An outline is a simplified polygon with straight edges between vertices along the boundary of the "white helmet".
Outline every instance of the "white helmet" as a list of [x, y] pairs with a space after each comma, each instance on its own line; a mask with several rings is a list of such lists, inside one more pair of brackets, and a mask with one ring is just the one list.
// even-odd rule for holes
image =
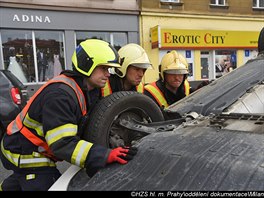
[[146, 52], [145, 51], [140, 45], [133, 43], [129, 43], [131, 44], [128, 44], [119, 49], [118, 53], [120, 57], [121, 61], [121, 67], [119, 68], [115, 68], [115, 72], [119, 77], [123, 78], [126, 74], [127, 68], [131, 65], [140, 68], [146, 69], [150, 67], [152, 68], [152, 64], [150, 62]]

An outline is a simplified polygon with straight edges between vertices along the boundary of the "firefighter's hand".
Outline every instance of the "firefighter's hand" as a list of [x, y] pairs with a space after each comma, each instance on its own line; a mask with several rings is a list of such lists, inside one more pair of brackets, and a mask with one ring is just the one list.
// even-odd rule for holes
[[108, 165], [110, 163], [117, 162], [121, 164], [126, 164], [129, 160], [133, 159], [134, 155], [136, 155], [137, 151], [137, 148], [135, 147], [118, 147], [116, 148], [111, 150], [107, 160]]

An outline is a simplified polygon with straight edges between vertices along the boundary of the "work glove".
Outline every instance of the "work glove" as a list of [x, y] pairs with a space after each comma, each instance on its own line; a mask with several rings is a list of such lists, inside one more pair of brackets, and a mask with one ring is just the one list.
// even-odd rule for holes
[[129, 160], [133, 159], [134, 155], [136, 155], [137, 151], [137, 148], [135, 147], [118, 147], [116, 148], [111, 150], [107, 160], [108, 165], [110, 163], [117, 162], [121, 164], [126, 164]]

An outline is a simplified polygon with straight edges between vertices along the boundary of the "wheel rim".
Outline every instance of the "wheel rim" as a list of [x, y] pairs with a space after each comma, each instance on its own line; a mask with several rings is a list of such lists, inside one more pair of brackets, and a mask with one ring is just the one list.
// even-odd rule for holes
[[122, 120], [130, 121], [135, 120], [139, 122], [147, 123], [151, 123], [152, 122], [151, 118], [144, 110], [137, 108], [130, 108], [125, 110], [124, 110], [117, 115], [114, 119], [109, 127], [109, 135], [108, 133], [109, 139], [108, 144], [110, 148], [114, 148], [120, 146], [130, 146], [135, 142], [133, 141], [138, 140], [142, 138], [143, 136], [137, 132], [136, 131], [132, 131], [124, 127], [119, 124]]

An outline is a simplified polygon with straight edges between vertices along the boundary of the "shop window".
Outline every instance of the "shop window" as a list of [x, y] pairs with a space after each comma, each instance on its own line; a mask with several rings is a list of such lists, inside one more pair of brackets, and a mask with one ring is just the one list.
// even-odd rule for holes
[[80, 31], [76, 32], [76, 36], [77, 44], [78, 45], [83, 41], [87, 39], [98, 39], [106, 41], [110, 43], [110, 33], [106, 32], [78, 32]]
[[234, 50], [216, 50], [215, 53], [215, 74], [216, 78], [220, 77], [233, 70], [237, 67], [236, 51]]
[[254, 50], [246, 49], [244, 51], [244, 63], [245, 63], [250, 60], [253, 59], [257, 58], [258, 52], [258, 50]]
[[258, 8], [263, 9], [264, 9], [264, 0], [253, 0], [253, 8], [258, 9]]
[[[4, 69], [8, 69], [15, 75], [24, 83], [39, 82], [46, 81], [50, 79], [54, 76], [59, 74], [65, 68], [64, 59], [63, 32], [51, 31], [38, 31], [16, 30], [1, 30], [1, 34], [3, 50], [4, 64]], [[33, 42], [33, 38], [35, 38], [35, 42]], [[37, 43], [35, 47], [33, 43]], [[36, 54], [36, 57], [33, 55]]]
[[65, 69], [64, 58], [63, 32], [55, 31], [35, 31], [36, 48], [37, 64], [38, 77], [38, 81], [46, 81], [60, 74], [61, 71]]
[[1, 34], [3, 50], [4, 64], [4, 69], [7, 69], [11, 71], [22, 83], [26, 83], [35, 81], [34, 75], [35, 77], [34, 60], [33, 56], [32, 37], [32, 33], [31, 31], [17, 30], [1, 30]]
[[127, 34], [125, 33], [112, 33], [113, 37], [113, 40], [112, 45], [116, 48], [114, 49], [118, 50], [123, 46], [128, 43], [128, 41]]
[[128, 38], [127, 33], [121, 32], [112, 32], [114, 33], [106, 32], [82, 32], [78, 31], [77, 33], [76, 31], [76, 37], [77, 41], [76, 42], [78, 46], [82, 41], [83, 41], [87, 39], [91, 39], [91, 38], [103, 40], [110, 43], [110, 44], [114, 46], [116, 50], [118, 50], [124, 45], [128, 43]]
[[201, 51], [201, 79], [209, 79], [209, 61], [210, 63], [209, 59], [210, 59], [209, 51]]

